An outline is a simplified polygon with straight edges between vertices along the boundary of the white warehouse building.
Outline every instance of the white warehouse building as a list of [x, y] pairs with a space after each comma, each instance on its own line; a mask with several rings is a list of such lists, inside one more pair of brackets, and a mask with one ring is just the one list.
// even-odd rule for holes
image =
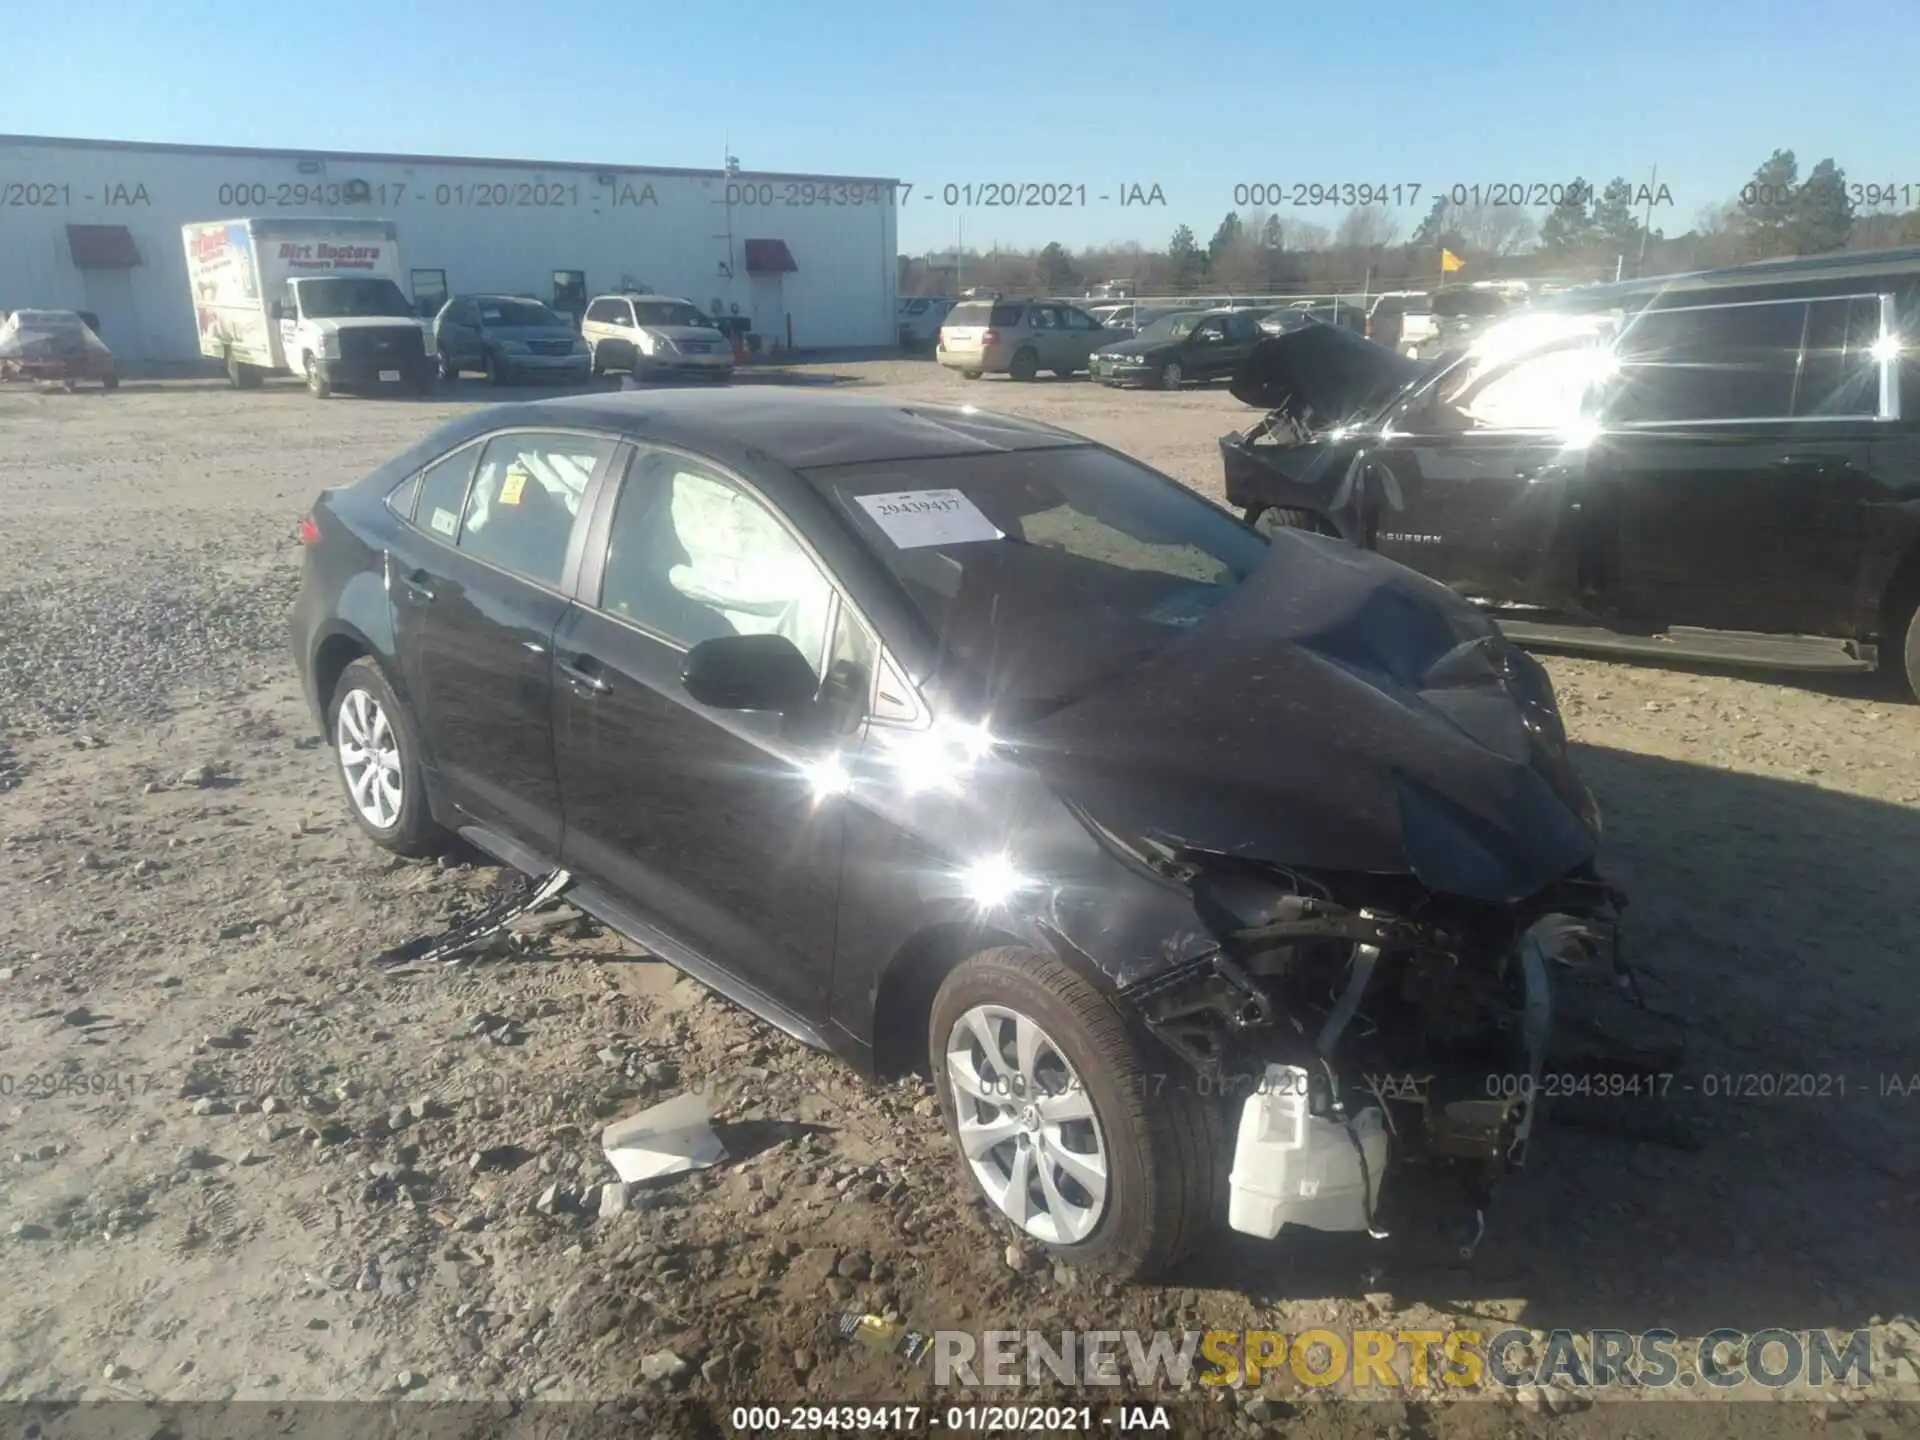
[[180, 230], [189, 222], [270, 216], [358, 216], [395, 221], [414, 300], [429, 315], [449, 293], [494, 292], [533, 295], [577, 316], [591, 295], [628, 288], [680, 296], [713, 313], [747, 317], [766, 349], [790, 344], [809, 349], [895, 344], [897, 184], [889, 178], [221, 147], [0, 135], [0, 309], [50, 308], [88, 311], [119, 358], [135, 362], [194, 361], [200, 356]]

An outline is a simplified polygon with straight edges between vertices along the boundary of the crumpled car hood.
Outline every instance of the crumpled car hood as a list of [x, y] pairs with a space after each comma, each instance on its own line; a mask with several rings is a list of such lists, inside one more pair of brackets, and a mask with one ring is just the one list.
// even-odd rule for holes
[[[1522, 900], [1592, 859], [1598, 842], [1589, 797], [1565, 758], [1528, 730], [1528, 665], [1488, 620], [1444, 587], [1390, 561], [1334, 540], [1289, 530], [1276, 533], [1269, 562], [1196, 626], [1136, 667], [1008, 738], [1059, 794], [1115, 834], [1157, 839], [1277, 864], [1329, 871], [1411, 875], [1433, 890], [1481, 901]], [[1536, 722], [1550, 692], [1543, 680], [1531, 698]]]
[[1375, 343], [1343, 326], [1310, 324], [1259, 343], [1236, 373], [1231, 384], [1232, 395], [1246, 404], [1267, 411], [1288, 403], [1298, 412], [1304, 405], [1324, 424], [1355, 418], [1375, 410], [1428, 369], [1426, 363]]

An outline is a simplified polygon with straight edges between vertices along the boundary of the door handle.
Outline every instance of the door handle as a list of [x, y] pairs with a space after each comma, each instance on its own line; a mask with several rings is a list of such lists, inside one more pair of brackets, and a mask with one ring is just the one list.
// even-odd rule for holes
[[403, 585], [414, 598], [424, 603], [434, 601], [435, 591], [427, 585], [422, 571], [416, 571], [401, 578]]
[[611, 688], [607, 682], [592, 670], [585, 667], [593, 664], [589, 657], [581, 656], [576, 662], [556, 658], [556, 666], [572, 683], [596, 695], [607, 694]]
[[1812, 454], [1790, 454], [1779, 458], [1775, 462], [1777, 468], [1826, 470], [1836, 468], [1844, 463], [1841, 457], [1832, 455]]

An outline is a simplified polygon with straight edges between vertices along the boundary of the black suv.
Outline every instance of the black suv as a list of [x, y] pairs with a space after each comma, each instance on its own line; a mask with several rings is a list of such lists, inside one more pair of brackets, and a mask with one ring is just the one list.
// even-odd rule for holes
[[1236, 379], [1235, 395], [1270, 412], [1258, 427], [1222, 439], [1227, 496], [1257, 525], [1320, 528], [1391, 556], [1502, 612], [1501, 625], [1513, 638], [1577, 648], [1818, 669], [1900, 668], [1920, 695], [1920, 349], [1920, 248], [1756, 265], [1635, 284], [1591, 287], [1499, 322], [1428, 366], [1324, 326], [1266, 342]]

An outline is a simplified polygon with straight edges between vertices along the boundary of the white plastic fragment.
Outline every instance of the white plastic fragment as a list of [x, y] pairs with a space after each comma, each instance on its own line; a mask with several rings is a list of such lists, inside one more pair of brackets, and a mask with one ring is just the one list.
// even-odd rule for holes
[[602, 1135], [603, 1150], [622, 1182], [629, 1184], [705, 1168], [727, 1158], [724, 1147], [711, 1128], [705, 1094], [688, 1092], [607, 1126]]

